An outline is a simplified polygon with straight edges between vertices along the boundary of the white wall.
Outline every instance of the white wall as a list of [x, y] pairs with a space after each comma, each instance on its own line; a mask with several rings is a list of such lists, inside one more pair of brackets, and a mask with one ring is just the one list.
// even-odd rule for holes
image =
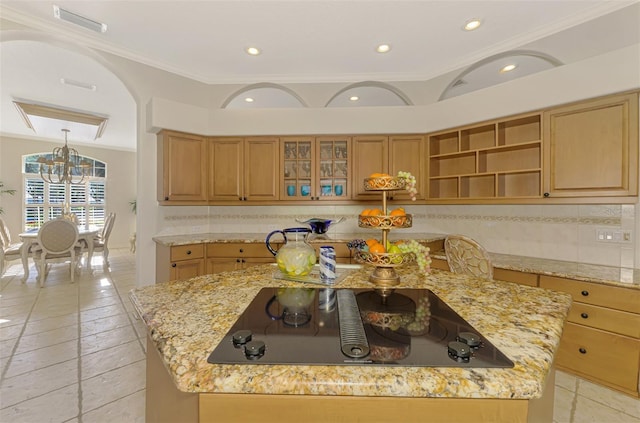
[[[108, 175], [106, 188], [108, 205], [107, 212], [116, 212], [116, 221], [110, 237], [109, 243], [110, 247], [129, 247], [129, 236], [135, 231], [135, 216], [131, 211], [129, 202], [135, 200], [136, 196], [135, 178], [136, 172], [136, 153], [82, 146], [77, 147], [80, 153], [106, 163]], [[5, 184], [5, 188], [17, 190], [15, 196], [3, 195], [0, 200], [5, 213], [3, 217], [9, 227], [11, 233], [17, 238], [17, 234], [23, 231], [22, 216], [23, 202], [22, 162], [22, 156], [35, 153], [50, 152], [61, 144], [21, 138], [0, 137], [0, 178]]]

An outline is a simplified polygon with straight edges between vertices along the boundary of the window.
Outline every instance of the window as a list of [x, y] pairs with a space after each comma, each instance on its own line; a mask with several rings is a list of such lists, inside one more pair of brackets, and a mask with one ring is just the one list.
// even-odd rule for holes
[[71, 210], [77, 217], [81, 225], [87, 227], [104, 225], [106, 202], [106, 164], [88, 157], [80, 157], [92, 163], [92, 173], [85, 184], [54, 184], [45, 182], [39, 175], [39, 165], [37, 161], [38, 157], [47, 155], [46, 153], [23, 156], [24, 204], [24, 213], [23, 218], [25, 230], [38, 229], [46, 221], [61, 216], [63, 211], [65, 200], [69, 200]]

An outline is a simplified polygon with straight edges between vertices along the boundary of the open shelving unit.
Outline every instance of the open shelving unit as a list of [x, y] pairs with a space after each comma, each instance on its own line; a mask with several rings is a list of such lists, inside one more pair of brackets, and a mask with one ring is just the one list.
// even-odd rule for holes
[[541, 198], [542, 191], [542, 115], [538, 113], [449, 130], [433, 134], [428, 137], [429, 159], [429, 199], [466, 199], [525, 198]]

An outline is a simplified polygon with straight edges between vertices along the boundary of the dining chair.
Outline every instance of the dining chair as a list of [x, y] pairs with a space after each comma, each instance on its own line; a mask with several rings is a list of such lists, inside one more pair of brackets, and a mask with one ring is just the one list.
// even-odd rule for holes
[[38, 280], [42, 288], [48, 272], [48, 263], [65, 261], [70, 263], [70, 270], [71, 282], [74, 282], [75, 273], [79, 271], [79, 264], [82, 252], [82, 247], [78, 241], [79, 235], [77, 226], [72, 221], [62, 218], [58, 218], [44, 223], [38, 232], [37, 243], [32, 252], [34, 261], [38, 272]]
[[4, 220], [0, 217], [0, 276], [3, 275], [7, 267], [7, 262], [14, 260], [20, 260], [22, 257], [22, 253], [23, 243], [21, 242], [13, 243], [11, 237], [9, 230]]
[[486, 249], [473, 239], [460, 235], [450, 235], [445, 238], [445, 243], [444, 241], [446, 259], [450, 269], [453, 273], [464, 274], [489, 279], [493, 279], [493, 268], [491, 260]]
[[108, 258], [109, 254], [108, 243], [109, 237], [115, 222], [116, 213], [110, 213], [105, 220], [105, 224], [101, 232], [98, 237], [94, 238], [93, 243], [93, 251], [102, 252], [103, 260], [103, 266], [109, 265]]

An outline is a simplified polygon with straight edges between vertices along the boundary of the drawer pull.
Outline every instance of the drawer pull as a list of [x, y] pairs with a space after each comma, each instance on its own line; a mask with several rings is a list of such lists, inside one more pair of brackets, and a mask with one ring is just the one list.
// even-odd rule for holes
[[240, 258], [236, 259], [236, 263], [240, 263], [242, 261], [239, 259]]
[[174, 268], [178, 265], [176, 263], [172, 263], [171, 266], [172, 267]]
[[579, 352], [582, 354], [586, 354], [587, 352], [585, 348], [579, 348]]
[[243, 253], [244, 251], [243, 247], [242, 249], [241, 247], [239, 250], [240, 253]]
[[192, 253], [192, 251], [191, 250], [187, 250], [186, 254], [189, 255], [193, 254]]
[[589, 316], [588, 314], [583, 312], [582, 314], [581, 312], [581, 316], [583, 319], [587, 319]]
[[583, 290], [581, 293], [581, 295], [586, 297], [587, 295], [588, 297], [589, 293], [587, 290]]

